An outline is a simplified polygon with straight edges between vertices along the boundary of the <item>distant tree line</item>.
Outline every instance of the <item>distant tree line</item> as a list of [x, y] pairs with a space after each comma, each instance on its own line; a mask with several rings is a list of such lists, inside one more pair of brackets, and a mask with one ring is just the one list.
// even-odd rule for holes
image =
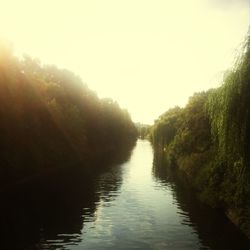
[[157, 154], [163, 157], [167, 166], [184, 175], [186, 180], [196, 189], [198, 194], [202, 200], [215, 207], [222, 208], [233, 222], [238, 225], [250, 238], [250, 37], [248, 36], [237, 61], [232, 69], [225, 74], [223, 84], [218, 88], [195, 94], [190, 98], [188, 104], [183, 108], [176, 107], [169, 110], [160, 116], [152, 128], [150, 138]]
[[80, 167], [85, 168], [90, 167], [92, 161], [102, 161], [114, 158], [122, 152], [129, 151], [135, 142], [137, 136], [137, 132], [128, 112], [120, 108], [118, 104], [110, 99], [99, 99], [96, 94], [87, 87], [78, 76], [67, 70], [58, 68], [52, 65], [42, 65], [39, 61], [28, 56], [19, 59], [12, 55], [10, 46], [2, 43], [0, 47], [0, 162], [0, 187], [23, 179], [27, 177], [55, 169]]
[[150, 130], [151, 126], [146, 124], [138, 123], [135, 124], [135, 125], [137, 129], [138, 137], [141, 139], [148, 139], [150, 134]]

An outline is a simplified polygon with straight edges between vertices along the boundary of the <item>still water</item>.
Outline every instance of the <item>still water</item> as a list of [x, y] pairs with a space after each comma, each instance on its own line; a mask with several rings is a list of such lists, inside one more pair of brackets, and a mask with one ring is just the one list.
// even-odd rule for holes
[[4, 223], [13, 223], [15, 229], [3, 227], [5, 235], [5, 242], [9, 249], [75, 250], [86, 249], [153, 249], [166, 250], [225, 249], [250, 249], [249, 241], [221, 214], [198, 202], [188, 190], [176, 184], [161, 165], [154, 164], [152, 147], [148, 141], [138, 140], [129, 160], [123, 164], [114, 166], [83, 187], [78, 186], [77, 191], [73, 188], [62, 200], [58, 199], [56, 194], [51, 194], [53, 202], [42, 206], [40, 200], [35, 204], [30, 204], [17, 210], [19, 214], [12, 208], [10, 213], [15, 214], [14, 218], [9, 215]]

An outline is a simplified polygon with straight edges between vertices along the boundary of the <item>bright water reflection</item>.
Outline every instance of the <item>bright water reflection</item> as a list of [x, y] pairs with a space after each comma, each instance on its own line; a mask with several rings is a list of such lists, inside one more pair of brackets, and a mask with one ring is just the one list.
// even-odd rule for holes
[[[65, 197], [68, 201], [54, 205], [42, 216], [35, 216], [40, 222], [35, 225], [40, 234], [31, 235], [19, 244], [19, 248], [13, 245], [11, 249], [51, 249], [55, 250], [106, 249], [166, 249], [171, 250], [218, 249], [250, 249], [249, 241], [230, 223], [219, 213], [199, 203], [190, 192], [179, 185], [175, 184], [171, 177], [159, 163], [153, 167], [153, 153], [150, 142], [139, 140], [129, 160], [120, 166], [114, 166], [106, 172], [99, 176], [93, 183], [89, 183], [88, 190], [82, 193], [80, 185], [75, 193], [75, 189]], [[73, 193], [75, 198], [71, 199]]]

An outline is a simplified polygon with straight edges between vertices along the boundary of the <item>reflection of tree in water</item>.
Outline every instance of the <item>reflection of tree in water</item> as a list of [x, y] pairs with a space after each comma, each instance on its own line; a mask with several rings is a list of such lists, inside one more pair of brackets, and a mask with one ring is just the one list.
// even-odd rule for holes
[[117, 154], [113, 157], [113, 162], [110, 162], [109, 166], [107, 168], [103, 168], [106, 169], [100, 173], [98, 180], [98, 185], [96, 189], [101, 199], [106, 202], [109, 202], [115, 199], [115, 198], [118, 194], [117, 191], [120, 186], [121, 186], [122, 182], [122, 168], [121, 166], [117, 166], [117, 162], [121, 163], [126, 161], [130, 158], [132, 150], [123, 150]]
[[[55, 240], [69, 242], [77, 240], [77, 239], [81, 232], [84, 220], [81, 216], [82, 212], [82, 206], [88, 206], [93, 214], [95, 209], [95, 200], [92, 199], [94, 191], [94, 186], [90, 183], [86, 183], [85, 187], [79, 183], [74, 183], [74, 187], [69, 181], [64, 187], [58, 183], [56, 184], [46, 183], [46, 186], [33, 184], [32, 186], [24, 187], [20, 190], [12, 194], [8, 194], [5, 204], [1, 208], [1, 243], [4, 239], [6, 245], [3, 249], [42, 249], [43, 241], [50, 240]], [[74, 235], [75, 236], [58, 237], [58, 234]], [[51, 247], [47, 249], [55, 249]]]
[[115, 199], [115, 197], [118, 195], [117, 190], [119, 186], [120, 188], [122, 181], [121, 170], [120, 166], [119, 168], [114, 168], [110, 169], [110, 171], [103, 174], [101, 176], [98, 183], [98, 188], [101, 199], [106, 202], [109, 202]]
[[[84, 176], [78, 173], [66, 173], [56, 177], [47, 178], [46, 182], [44, 180], [36, 180], [35, 183], [21, 186], [18, 191], [6, 193], [2, 196], [2, 200], [0, 210], [0, 229], [1, 249], [21, 250], [50, 249], [65, 249], [64, 245], [72, 245], [80, 243], [82, 231], [84, 227], [85, 222], [95, 220], [95, 212], [100, 200], [110, 201], [115, 198], [115, 194], [121, 185], [121, 166], [114, 165], [106, 168], [106, 172], [103, 170], [97, 174], [90, 173]], [[130, 155], [125, 155], [122, 160], [126, 159]]]
[[173, 194], [178, 206], [180, 218], [183, 218], [182, 223], [191, 226], [196, 231], [201, 243], [205, 247], [202, 249], [209, 249], [218, 250], [225, 249], [229, 250], [232, 249], [250, 249], [250, 242], [220, 211], [213, 209], [198, 201], [193, 192], [195, 192], [186, 186], [177, 174], [171, 166], [166, 167], [166, 162], [161, 153], [155, 153], [154, 157], [153, 172], [155, 179], [163, 185], [165, 185], [173, 190]]

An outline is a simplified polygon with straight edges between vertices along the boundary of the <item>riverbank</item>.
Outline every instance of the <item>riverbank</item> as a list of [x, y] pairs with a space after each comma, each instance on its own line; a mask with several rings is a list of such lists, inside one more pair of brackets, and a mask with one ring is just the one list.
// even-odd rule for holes
[[174, 169], [187, 180], [187, 184], [196, 190], [199, 199], [213, 207], [221, 208], [227, 216], [250, 238], [250, 150], [250, 83], [249, 79], [250, 69], [250, 36], [248, 34], [240, 55], [233, 68], [226, 73], [222, 85], [218, 88], [194, 94], [189, 100], [185, 108], [175, 107], [167, 111], [158, 118], [152, 127], [150, 138], [155, 150], [165, 158], [166, 166]]
[[[242, 206], [235, 207], [222, 201], [223, 197], [218, 197], [219, 195], [218, 190], [212, 189], [211, 185], [206, 187], [203, 186], [208, 183], [201, 183], [204, 179], [203, 173], [199, 173], [195, 175], [190, 171], [193, 171], [184, 166], [180, 166], [175, 163], [174, 165], [171, 165], [171, 161], [168, 154], [162, 150], [155, 151], [155, 159], [157, 159], [165, 170], [163, 171], [167, 171], [170, 176], [174, 176], [175, 181], [185, 188], [190, 189], [190, 192], [201, 202], [208, 205], [212, 208], [220, 211], [236, 226], [250, 239], [250, 230], [249, 226], [250, 216], [249, 212], [248, 207]], [[193, 162], [194, 165], [197, 162]], [[201, 170], [202, 172], [207, 170]], [[181, 161], [176, 160], [180, 163]], [[201, 184], [203, 185], [201, 189]]]
[[48, 178], [56, 172], [60, 175], [60, 171], [64, 172], [66, 168], [74, 172], [80, 165], [86, 172], [91, 171], [92, 165], [96, 167], [98, 161], [108, 162], [112, 159], [131, 150], [137, 138], [137, 131], [127, 110], [122, 109], [117, 102], [110, 99], [100, 99], [95, 92], [89, 89], [78, 76], [66, 69], [60, 69], [53, 65], [46, 65], [26, 55], [20, 58], [14, 56], [10, 45], [6, 44], [0, 48], [0, 151], [0, 190], [44, 178]]

